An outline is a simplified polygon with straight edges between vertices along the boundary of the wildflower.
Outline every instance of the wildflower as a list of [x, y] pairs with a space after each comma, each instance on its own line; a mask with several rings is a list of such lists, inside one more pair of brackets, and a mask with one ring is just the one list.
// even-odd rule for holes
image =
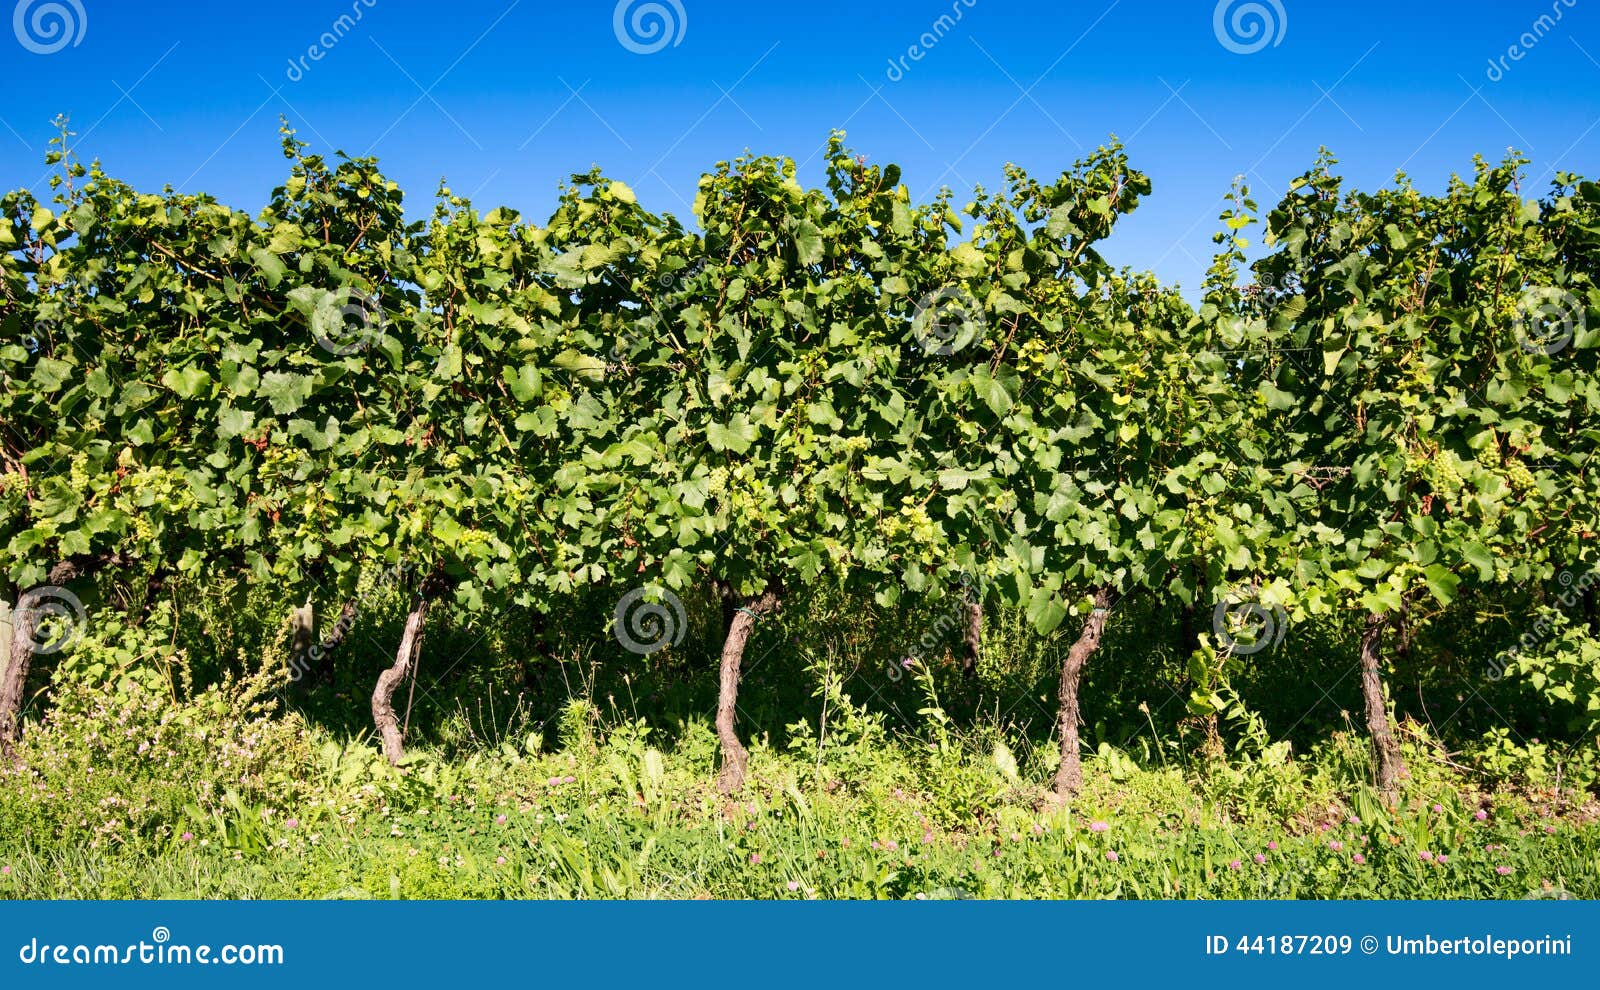
[[1341, 842], [1336, 840], [1328, 842], [1328, 846], [1331, 851], [1338, 852], [1342, 851], [1343, 846]]
[[0, 866], [0, 875], [10, 875], [12, 871], [9, 865]]
[[787, 889], [791, 892], [799, 891], [800, 884], [796, 881], [791, 880], [787, 884]]
[[496, 861], [497, 865], [504, 865], [508, 862], [505, 856], [499, 856]]
[[1488, 811], [1480, 809], [1473, 815], [1476, 820], [1481, 822], [1487, 820], [1489, 816]]
[[1431, 851], [1423, 850], [1418, 853], [1419, 858], [1424, 861], [1431, 861], [1434, 859], [1434, 855]]
[[507, 816], [504, 814], [498, 814], [494, 820], [496, 825], [504, 825], [507, 821]]
[[1440, 853], [1437, 857], [1437, 862], [1440, 864], [1444, 864], [1448, 863], [1449, 858], [1447, 854]]
[[1548, 834], [1554, 834], [1557, 830], [1555, 826], [1550, 824], [1544, 825], [1544, 831]]
[[1034, 835], [1042, 835], [1045, 830], [1040, 824], [1036, 823], [1032, 825], [1031, 830]]
[[1237, 870], [1241, 868], [1241, 862], [1236, 859], [1229, 862], [1228, 867], [1231, 870]]
[[1352, 816], [1348, 818], [1348, 824], [1359, 826], [1361, 822], [1358, 816]]
[[1023, 842], [1023, 836], [1019, 833], [1011, 833], [1011, 838], [1013, 842]]
[[1256, 864], [1261, 865], [1265, 864], [1267, 860], [1265, 855], [1261, 853], [1258, 853], [1254, 855], [1253, 859]]
[[1108, 850], [1106, 853], [1106, 857], [1108, 861], [1115, 863], [1119, 861], [1119, 858], [1117, 852], [1113, 850]]
[[930, 831], [925, 831], [922, 837], [923, 844], [932, 844], [935, 839], [934, 834]]
[[749, 862], [753, 865], [759, 865], [761, 861], [761, 857], [759, 853], [750, 853]]
[[1267, 849], [1270, 851], [1275, 851], [1279, 849], [1278, 844], [1274, 841], [1269, 841], [1267, 844]]
[[887, 840], [884, 844], [884, 848], [890, 851], [896, 851], [898, 848], [898, 843], [894, 840]]
[[578, 779], [574, 776], [569, 775], [563, 778], [562, 782], [568, 784], [575, 783]]
[[1366, 862], [1364, 855], [1358, 852], [1353, 855], [1352, 860], [1356, 865], [1364, 865]]
[[193, 841], [194, 837], [193, 833], [189, 832], [184, 832], [180, 837], [180, 841], [185, 842]]
[[1109, 827], [1107, 823], [1102, 821], [1093, 821], [1089, 827], [1091, 832], [1098, 833], [1102, 833], [1108, 830]]
[[1495, 867], [1495, 871], [1498, 875], [1505, 876], [1510, 875], [1513, 871], [1511, 867], [1503, 865]]
[[1436, 814], [1443, 813], [1444, 810], [1442, 805], [1438, 803], [1434, 803], [1432, 807], [1432, 811]]
[[300, 822], [295, 818], [290, 818], [285, 821], [285, 827], [292, 830], [298, 828]]

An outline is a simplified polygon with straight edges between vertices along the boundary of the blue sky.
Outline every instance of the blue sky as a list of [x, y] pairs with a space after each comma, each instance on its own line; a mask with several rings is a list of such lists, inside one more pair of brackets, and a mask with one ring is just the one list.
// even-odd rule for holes
[[[796, 157], [810, 180], [820, 179], [819, 149], [834, 126], [874, 162], [900, 162], [914, 195], [997, 183], [1008, 160], [1051, 176], [1115, 132], [1154, 181], [1154, 194], [1112, 242], [1112, 260], [1152, 270], [1192, 290], [1208, 262], [1215, 215], [1234, 175], [1245, 174], [1265, 205], [1327, 144], [1354, 183], [1377, 187], [1402, 168], [1431, 189], [1480, 154], [1497, 158], [1513, 145], [1532, 156], [1530, 194], [1546, 187], [1555, 167], [1600, 176], [1600, 0], [1397, 2], [1058, 0], [1048, 3], [965, 0], [783, 4], [705, 0], [622, 0], [600, 0], [556, 5], [527, 0], [294, 0], [268, 5], [132, 0], [0, 0], [13, 30], [0, 32], [8, 84], [0, 96], [0, 187], [39, 187], [52, 116], [69, 112], [83, 153], [139, 187], [205, 190], [236, 206], [258, 208], [285, 173], [275, 132], [280, 112], [318, 149], [378, 154], [423, 215], [440, 176], [484, 206], [508, 204], [542, 220], [563, 177], [594, 165], [631, 184], [649, 207], [686, 218], [700, 171], [745, 149]], [[668, 35], [650, 35], [654, 11], [673, 23]]]

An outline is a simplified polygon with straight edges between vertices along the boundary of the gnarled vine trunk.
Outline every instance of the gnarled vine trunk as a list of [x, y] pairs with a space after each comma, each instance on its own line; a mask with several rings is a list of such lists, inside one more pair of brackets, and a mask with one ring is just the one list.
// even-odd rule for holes
[[1398, 779], [1404, 771], [1399, 741], [1395, 735], [1389, 720], [1381, 673], [1380, 661], [1382, 634], [1389, 620], [1377, 614], [1369, 614], [1361, 640], [1361, 679], [1366, 718], [1371, 740], [1377, 789], [1386, 797], [1394, 797]]
[[398, 765], [404, 755], [403, 734], [393, 704], [393, 698], [397, 689], [413, 671], [420, 651], [423, 630], [429, 606], [428, 597], [420, 595], [407, 618], [394, 665], [380, 673], [372, 698], [371, 707], [374, 721], [381, 738], [383, 751], [391, 765]]
[[4, 670], [0, 674], [0, 754], [10, 758], [14, 753], [15, 744], [20, 740], [20, 720], [23, 698], [32, 657], [35, 620], [32, 610], [25, 606], [26, 596], [21, 596], [10, 614], [11, 628], [10, 641], [4, 644], [7, 653]]
[[38, 633], [39, 615], [35, 607], [40, 597], [64, 592], [64, 586], [105, 566], [116, 566], [126, 562], [120, 555], [112, 554], [98, 557], [80, 557], [60, 561], [51, 568], [44, 584], [19, 594], [12, 612], [12, 634], [10, 643], [4, 645], [8, 655], [4, 670], [0, 672], [0, 754], [11, 756], [21, 736], [21, 712]]
[[724, 761], [716, 785], [722, 794], [732, 794], [742, 790], [749, 756], [736, 731], [737, 699], [745, 648], [757, 621], [777, 608], [779, 600], [776, 592], [769, 590], [754, 598], [739, 600], [729, 622], [721, 656], [719, 694], [715, 725]]
[[1061, 755], [1060, 765], [1054, 780], [1054, 790], [1059, 798], [1073, 797], [1081, 790], [1082, 778], [1079, 726], [1081, 719], [1079, 699], [1079, 687], [1082, 671], [1089, 658], [1099, 647], [1108, 617], [1111, 598], [1110, 588], [1099, 588], [1093, 596], [1094, 608], [1085, 622], [1079, 637], [1070, 649], [1063, 665], [1059, 688], [1059, 724]]

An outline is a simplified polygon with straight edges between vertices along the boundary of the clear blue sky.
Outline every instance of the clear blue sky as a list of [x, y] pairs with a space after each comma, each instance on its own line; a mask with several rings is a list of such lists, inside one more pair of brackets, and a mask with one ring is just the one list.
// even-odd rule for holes
[[[1352, 181], [1376, 187], [1402, 167], [1427, 188], [1514, 145], [1532, 155], [1535, 189], [1544, 189], [1555, 167], [1600, 176], [1600, 2], [1591, 0], [1457, 0], [1453, 2], [1225, 0], [1219, 36], [1216, 2], [934, 0], [786, 4], [684, 0], [625, 1], [620, 41], [614, 0], [557, 4], [525, 0], [290, 0], [272, 5], [154, 0], [0, 0], [13, 30], [0, 32], [7, 84], [0, 96], [0, 187], [38, 186], [52, 116], [70, 112], [83, 152], [138, 186], [205, 190], [234, 205], [256, 209], [285, 172], [274, 129], [281, 112], [319, 149], [378, 154], [423, 215], [439, 177], [484, 206], [506, 203], [543, 220], [562, 177], [595, 164], [633, 185], [648, 206], [686, 218], [699, 172], [746, 149], [796, 157], [811, 181], [821, 177], [817, 154], [831, 127], [845, 127], [855, 148], [878, 162], [901, 162], [914, 194], [997, 183], [1007, 160], [1051, 176], [1115, 132], [1154, 181], [1155, 193], [1112, 244], [1113, 261], [1148, 268], [1192, 291], [1208, 261], [1215, 216], [1233, 175], [1246, 174], [1262, 200], [1274, 200], [1325, 143], [1339, 155]], [[647, 30], [628, 32], [630, 13], [653, 5], [676, 25], [658, 52]], [[50, 16], [52, 3], [74, 23], [65, 37]], [[334, 40], [318, 60], [307, 54], [327, 34]]]

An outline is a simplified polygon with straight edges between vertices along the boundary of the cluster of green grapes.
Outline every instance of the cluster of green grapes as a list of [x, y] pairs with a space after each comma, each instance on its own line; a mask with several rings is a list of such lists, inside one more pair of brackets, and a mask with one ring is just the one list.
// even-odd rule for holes
[[1414, 455], [1408, 459], [1408, 468], [1426, 477], [1434, 492], [1453, 502], [1463, 491], [1465, 483], [1460, 473], [1460, 462], [1452, 451], [1435, 448], [1429, 456], [1418, 464]]
[[[115, 506], [132, 519], [133, 529], [132, 537], [137, 541], [148, 541], [156, 536], [156, 528], [147, 509], [159, 505], [166, 514], [178, 514], [196, 505], [193, 488], [183, 477], [159, 467], [148, 467], [124, 473], [120, 481]], [[71, 482], [77, 490], [91, 490], [80, 486], [80, 482], [75, 472]]]
[[476, 557], [487, 559], [492, 556], [492, 546], [494, 542], [489, 532], [480, 529], [470, 528], [462, 531], [457, 540], [457, 551], [463, 557]]
[[940, 539], [939, 529], [928, 514], [924, 506], [911, 496], [906, 496], [898, 513], [886, 517], [881, 528], [884, 537], [891, 541], [906, 537], [917, 549], [917, 560], [924, 565], [933, 564], [934, 556], [931, 549]]
[[1508, 482], [1514, 491], [1519, 495], [1526, 495], [1534, 491], [1537, 486], [1535, 478], [1524, 462], [1519, 458], [1512, 457], [1506, 460], [1504, 465]]
[[770, 500], [770, 489], [756, 477], [749, 464], [737, 464], [730, 467], [722, 466], [712, 469], [708, 476], [708, 495], [728, 508], [731, 513], [748, 523], [757, 523], [763, 520], [761, 505]]

